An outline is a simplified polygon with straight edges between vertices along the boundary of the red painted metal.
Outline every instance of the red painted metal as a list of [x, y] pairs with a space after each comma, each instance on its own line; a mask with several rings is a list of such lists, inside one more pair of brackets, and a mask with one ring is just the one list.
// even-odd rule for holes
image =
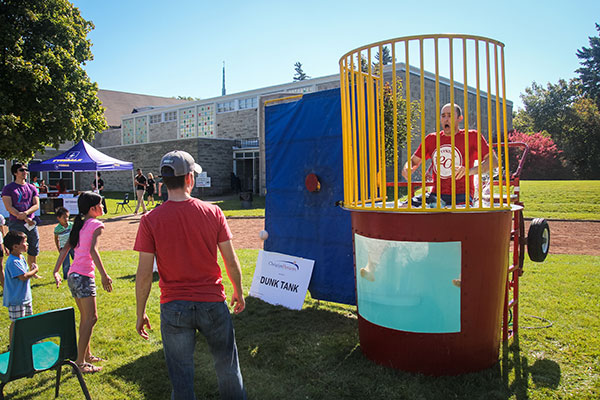
[[380, 364], [408, 371], [434, 375], [452, 375], [480, 370], [492, 366], [498, 359], [507, 281], [508, 259], [511, 225], [511, 211], [444, 213], [393, 213], [352, 211], [352, 232], [372, 238], [399, 241], [436, 242], [461, 241], [461, 329], [460, 333], [418, 333], [401, 331], [376, 325], [361, 317], [359, 308], [359, 334], [362, 351], [367, 357]]
[[305, 181], [305, 185], [306, 189], [310, 192], [317, 192], [320, 190], [321, 186], [320, 182], [317, 175], [313, 173], [310, 173], [306, 176]]

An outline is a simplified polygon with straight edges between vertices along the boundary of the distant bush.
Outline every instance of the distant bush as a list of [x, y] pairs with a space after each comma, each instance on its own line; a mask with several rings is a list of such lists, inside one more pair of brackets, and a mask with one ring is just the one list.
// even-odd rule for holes
[[[566, 177], [564, 165], [562, 158], [562, 150], [559, 150], [557, 146], [551, 138], [541, 132], [528, 134], [512, 130], [509, 134], [509, 142], [522, 142], [528, 145], [529, 152], [521, 173], [521, 179], [562, 179]], [[515, 165], [521, 157], [523, 151], [517, 151], [510, 155], [511, 161], [511, 165]], [[510, 168], [514, 173], [515, 168]]]

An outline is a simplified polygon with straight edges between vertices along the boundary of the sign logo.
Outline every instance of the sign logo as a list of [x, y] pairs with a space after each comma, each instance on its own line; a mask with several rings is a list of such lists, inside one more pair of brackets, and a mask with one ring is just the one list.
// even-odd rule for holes
[[[451, 177], [452, 173], [452, 148], [450, 144], [445, 144], [440, 146], [440, 172], [439, 174], [442, 179], [446, 179]], [[459, 150], [455, 146], [454, 157], [454, 161], [455, 169], [463, 165], [462, 155]], [[433, 168], [437, 173], [437, 151], [434, 151], [432, 156]]]
[[299, 266], [295, 261], [279, 260], [272, 260], [268, 262], [268, 265], [272, 266], [276, 268], [282, 269], [290, 271], [297, 271], [299, 270]]
[[74, 159], [78, 157], [80, 153], [79, 151], [74, 151], [70, 153], [69, 153], [66, 158], [69, 159]]

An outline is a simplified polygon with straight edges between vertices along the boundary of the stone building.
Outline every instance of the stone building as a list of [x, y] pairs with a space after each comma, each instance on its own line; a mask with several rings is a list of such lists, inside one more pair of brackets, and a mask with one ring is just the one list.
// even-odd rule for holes
[[[264, 104], [270, 100], [338, 88], [340, 75], [336, 74], [195, 101], [190, 101], [104, 90], [100, 90], [98, 94], [105, 108], [105, 114], [110, 128], [96, 135], [91, 144], [100, 151], [118, 159], [133, 162], [135, 168], [141, 168], [144, 174], [151, 172], [155, 176], [159, 175], [160, 158], [167, 152], [176, 149], [185, 150], [194, 156], [205, 172], [202, 181], [205, 187], [198, 187], [196, 194], [202, 196], [220, 195], [232, 191], [232, 174], [238, 177], [242, 190], [265, 194], [265, 168], [263, 143], [264, 133]], [[43, 172], [42, 177], [53, 186], [61, 178], [77, 189], [88, 189], [94, 173], [78, 173], [73, 177], [71, 172]], [[426, 127], [428, 132], [435, 130], [435, 115], [439, 110], [435, 95], [435, 76], [427, 71], [424, 75], [426, 108], [437, 111], [426, 114]], [[107, 171], [102, 174], [107, 191], [133, 191], [132, 178], [128, 173]], [[420, 96], [419, 81], [419, 69], [410, 69], [411, 99], [418, 100]], [[476, 121], [475, 89], [468, 87], [470, 128], [474, 130]], [[450, 81], [440, 76], [440, 105], [450, 102]], [[11, 180], [9, 162], [0, 162], [0, 187]], [[73, 143], [65, 143], [58, 152], [51, 148], [37, 159], [50, 158], [69, 148]], [[480, 99], [482, 120], [487, 121], [487, 95], [482, 91]], [[456, 103], [463, 106], [463, 87], [457, 81], [454, 86]], [[508, 128], [512, 128], [512, 103], [507, 100]], [[495, 115], [495, 98], [491, 97], [491, 108], [493, 120], [492, 131], [496, 132]], [[405, 65], [400, 63], [396, 65], [398, 78], [404, 76]], [[384, 80], [391, 80], [392, 65], [388, 65], [384, 73]], [[482, 126], [482, 133], [487, 134], [487, 126]], [[418, 138], [414, 137], [413, 144], [418, 144]]]

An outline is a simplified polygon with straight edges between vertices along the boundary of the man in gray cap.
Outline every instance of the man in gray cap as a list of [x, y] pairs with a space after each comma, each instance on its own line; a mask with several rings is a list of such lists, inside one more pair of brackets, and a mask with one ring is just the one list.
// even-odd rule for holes
[[244, 399], [246, 396], [239, 364], [232, 319], [226, 302], [220, 267], [217, 262], [217, 247], [221, 253], [227, 274], [234, 288], [230, 303], [235, 314], [242, 312], [245, 307], [241, 278], [241, 268], [231, 241], [232, 235], [223, 213], [218, 206], [190, 197], [195, 181], [194, 174], [203, 171], [188, 152], [172, 151], [163, 156], [160, 167], [161, 174], [168, 191], [168, 201], [141, 218], [134, 249], [140, 253], [136, 279], [137, 331], [142, 338], [149, 339], [146, 329], [151, 327], [145, 310], [152, 284], [153, 261], [156, 256], [161, 294], [161, 329], [164, 353], [171, 382], [173, 399], [194, 399], [194, 362], [193, 358], [196, 330], [204, 335], [214, 359], [220, 394], [222, 399]]

